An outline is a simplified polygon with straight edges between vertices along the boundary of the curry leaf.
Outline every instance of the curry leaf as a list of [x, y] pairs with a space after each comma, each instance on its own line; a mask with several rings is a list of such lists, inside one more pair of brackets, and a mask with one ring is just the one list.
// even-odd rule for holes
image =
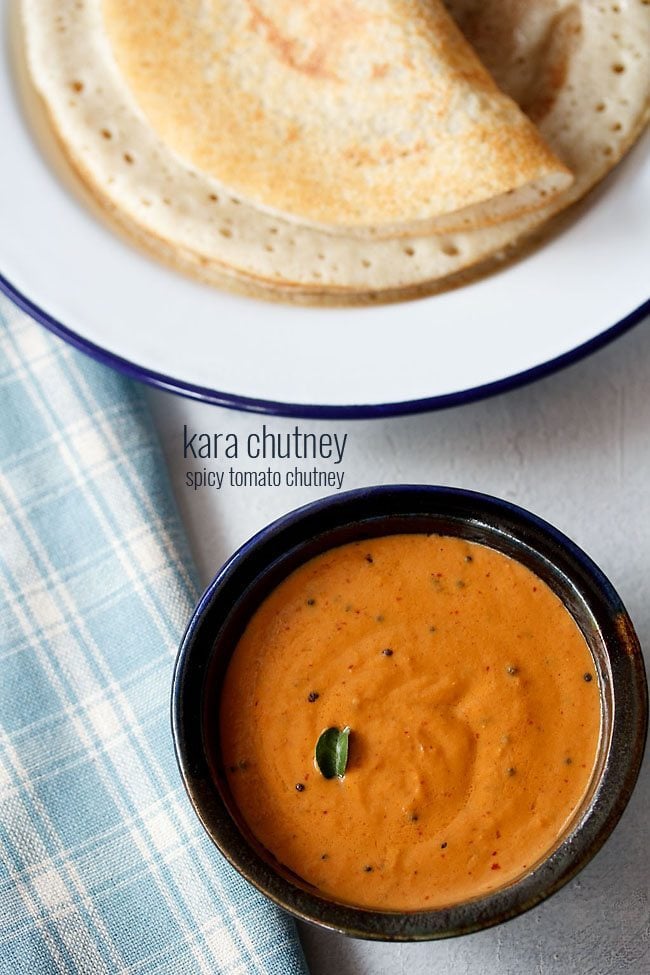
[[350, 728], [346, 726], [343, 730], [333, 727], [329, 728], [322, 732], [317, 742], [315, 750], [315, 763], [317, 768], [326, 779], [330, 779], [336, 776], [343, 779], [348, 761], [348, 741], [350, 733]]

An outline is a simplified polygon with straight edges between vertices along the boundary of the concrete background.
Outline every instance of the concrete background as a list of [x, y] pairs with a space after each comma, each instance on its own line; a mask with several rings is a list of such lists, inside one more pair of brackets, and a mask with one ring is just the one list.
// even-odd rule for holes
[[[207, 583], [224, 559], [250, 535], [277, 516], [328, 491], [282, 488], [236, 489], [194, 492], [184, 485], [186, 471], [203, 465], [183, 459], [183, 424], [205, 432], [259, 433], [263, 422], [274, 432], [301, 431], [348, 433], [344, 463], [328, 469], [345, 471], [344, 490], [373, 483], [410, 482], [439, 483], [481, 490], [515, 501], [555, 524], [585, 549], [608, 575], [624, 600], [644, 647], [650, 646], [650, 323], [648, 319], [613, 344], [588, 359], [538, 383], [489, 400], [441, 412], [381, 421], [302, 421], [242, 414], [196, 403], [153, 390], [147, 393], [169, 465], [174, 489], [203, 583]], [[650, 970], [650, 776], [646, 760], [634, 797], [614, 834], [597, 857], [571, 884], [527, 915], [486, 932], [442, 943], [391, 945], [361, 942], [301, 925], [301, 933], [312, 975], [430, 975], [639, 975]], [[263, 466], [238, 460], [238, 469]], [[294, 466], [281, 461], [277, 469]]]

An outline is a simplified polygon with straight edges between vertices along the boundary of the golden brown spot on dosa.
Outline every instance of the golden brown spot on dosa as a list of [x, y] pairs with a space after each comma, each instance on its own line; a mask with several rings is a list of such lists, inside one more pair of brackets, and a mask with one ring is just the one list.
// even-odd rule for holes
[[374, 79], [382, 78], [386, 76], [390, 70], [390, 66], [387, 62], [382, 64], [374, 64], [372, 68], [372, 73], [371, 77]]
[[261, 12], [256, 4], [249, 0], [245, 0], [251, 12], [250, 26], [253, 30], [262, 31], [268, 42], [282, 61], [295, 70], [317, 78], [326, 78], [332, 80], [338, 80], [336, 74], [326, 67], [328, 48], [328, 36], [324, 37], [323, 41], [306, 53], [301, 52], [302, 44], [300, 40], [290, 37], [283, 33], [272, 19]]

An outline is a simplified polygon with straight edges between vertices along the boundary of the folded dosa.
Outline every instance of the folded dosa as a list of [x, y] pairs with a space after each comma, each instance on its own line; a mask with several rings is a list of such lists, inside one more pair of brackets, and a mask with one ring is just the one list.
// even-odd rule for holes
[[276, 291], [280, 295], [348, 296], [437, 288], [456, 281], [460, 272], [506, 251], [564, 206], [581, 196], [613, 166], [642, 129], [648, 109], [648, 66], [644, 56], [650, 45], [649, 8], [637, 0], [615, 14], [609, 5], [567, 2], [523, 4], [509, 0], [489, 0], [473, 5], [454, 0], [449, 5], [486, 62], [502, 66], [498, 81], [516, 98], [522, 98], [522, 63], [526, 63], [523, 105], [537, 85], [536, 121], [546, 141], [575, 174], [575, 182], [542, 209], [490, 227], [444, 234], [416, 234], [401, 239], [365, 240], [338, 232], [332, 234], [275, 214], [221, 189], [218, 183], [165, 144], [136, 100], [114, 58], [98, 0], [87, 0], [80, 9], [72, 0], [22, 0], [30, 68], [69, 159], [98, 198], [129, 233], [162, 258], [218, 284], [234, 281]]
[[439, 0], [183, 0], [103, 0], [103, 21], [112, 52], [135, 100], [164, 144], [227, 190], [256, 205], [307, 225], [376, 235], [482, 226], [534, 208], [572, 181], [568, 171], [546, 147], [535, 127], [508, 96], [500, 91]]

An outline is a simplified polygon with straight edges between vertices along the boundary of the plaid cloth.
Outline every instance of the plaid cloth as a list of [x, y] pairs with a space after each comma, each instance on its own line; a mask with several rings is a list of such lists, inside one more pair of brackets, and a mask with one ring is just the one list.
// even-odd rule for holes
[[307, 971], [292, 922], [237, 875], [209, 843], [185, 796], [173, 756], [169, 719], [169, 697], [174, 654], [198, 591], [150, 422], [137, 387], [60, 342], [0, 298], [0, 974], [9, 975], [64, 973], [158, 975], [200, 973], [298, 975]]

